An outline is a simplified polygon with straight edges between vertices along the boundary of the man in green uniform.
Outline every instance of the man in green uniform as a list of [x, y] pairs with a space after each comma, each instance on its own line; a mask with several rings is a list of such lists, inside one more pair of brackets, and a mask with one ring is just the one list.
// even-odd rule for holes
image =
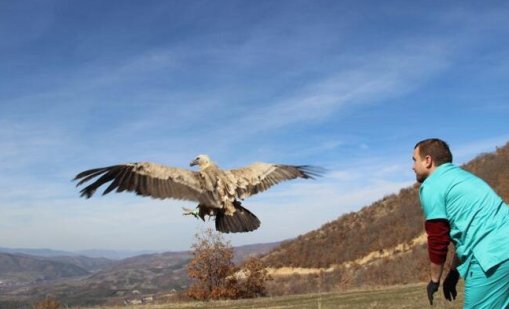
[[456, 296], [456, 285], [460, 275], [465, 279], [465, 301], [464, 308], [509, 308], [509, 207], [493, 190], [486, 182], [472, 174], [452, 164], [452, 155], [447, 144], [439, 139], [427, 139], [415, 144], [413, 155], [413, 167], [417, 181], [421, 183], [419, 192], [421, 204], [424, 214], [426, 231], [428, 235], [428, 247], [430, 259], [430, 271], [431, 279], [427, 287], [428, 296], [431, 305], [434, 294], [438, 289], [447, 253], [448, 244], [451, 239], [456, 249], [456, 255], [451, 265], [451, 269], [443, 283], [443, 290], [445, 298], [452, 301]]

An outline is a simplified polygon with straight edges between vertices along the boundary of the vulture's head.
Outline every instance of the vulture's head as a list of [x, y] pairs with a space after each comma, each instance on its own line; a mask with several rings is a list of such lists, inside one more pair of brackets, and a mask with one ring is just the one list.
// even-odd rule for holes
[[211, 165], [212, 163], [211, 159], [206, 155], [201, 154], [203, 155], [198, 155], [192, 162], [191, 160], [190, 166], [194, 166], [197, 165], [201, 168], [199, 169], [203, 169]]

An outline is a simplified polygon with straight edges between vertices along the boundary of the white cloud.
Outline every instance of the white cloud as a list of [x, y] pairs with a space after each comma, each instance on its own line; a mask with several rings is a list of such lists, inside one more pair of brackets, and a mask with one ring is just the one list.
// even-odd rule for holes
[[335, 73], [326, 78], [312, 81], [303, 87], [269, 105], [262, 105], [258, 108], [251, 108], [249, 112], [240, 116], [232, 125], [220, 129], [225, 132], [236, 132], [240, 135], [255, 134], [264, 131], [295, 124], [320, 121], [333, 116], [341, 116], [340, 112], [344, 108], [370, 103], [379, 103], [391, 97], [407, 93], [447, 66], [447, 56], [439, 46], [420, 46], [415, 48], [405, 49], [403, 53], [388, 51], [366, 56], [363, 60], [370, 65], [364, 64], [343, 72]]
[[0, 121], [0, 149], [3, 149], [0, 153], [0, 168], [13, 168], [20, 167], [42, 161], [57, 152], [55, 148], [62, 146], [67, 140], [67, 136], [63, 135], [59, 131], [40, 123], [25, 123], [10, 121]]

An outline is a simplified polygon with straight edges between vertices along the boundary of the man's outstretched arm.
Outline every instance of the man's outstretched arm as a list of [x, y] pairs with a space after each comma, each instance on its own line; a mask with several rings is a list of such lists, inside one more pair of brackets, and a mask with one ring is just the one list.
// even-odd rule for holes
[[450, 242], [449, 231], [450, 233], [450, 227], [448, 221], [444, 219], [435, 219], [425, 221], [425, 227], [428, 238], [428, 250], [430, 261], [430, 281], [427, 287], [428, 298], [431, 305], [433, 302], [433, 295], [438, 289], [444, 266], [447, 256], [448, 247]]

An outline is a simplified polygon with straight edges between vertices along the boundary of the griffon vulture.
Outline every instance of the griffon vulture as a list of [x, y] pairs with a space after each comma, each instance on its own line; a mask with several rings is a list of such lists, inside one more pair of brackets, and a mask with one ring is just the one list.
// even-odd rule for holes
[[102, 194], [104, 195], [116, 189], [116, 192], [131, 191], [138, 195], [161, 199], [171, 198], [199, 202], [198, 206], [193, 210], [184, 208], [185, 214], [192, 215], [203, 220], [208, 216], [215, 216], [215, 229], [224, 233], [248, 232], [257, 229], [260, 225], [259, 219], [247, 209], [241, 206], [241, 201], [247, 197], [265, 191], [270, 187], [283, 181], [299, 178], [307, 179], [320, 176], [323, 170], [317, 167], [262, 163], [255, 163], [240, 169], [225, 170], [221, 169], [206, 155], [199, 155], [191, 162], [190, 166], [199, 165], [199, 171], [195, 171], [147, 162], [139, 162], [92, 169], [79, 173], [73, 180], [80, 180], [76, 186], [80, 186], [98, 176], [95, 181], [89, 184], [81, 190], [81, 197], [90, 198], [101, 185], [112, 181]]

